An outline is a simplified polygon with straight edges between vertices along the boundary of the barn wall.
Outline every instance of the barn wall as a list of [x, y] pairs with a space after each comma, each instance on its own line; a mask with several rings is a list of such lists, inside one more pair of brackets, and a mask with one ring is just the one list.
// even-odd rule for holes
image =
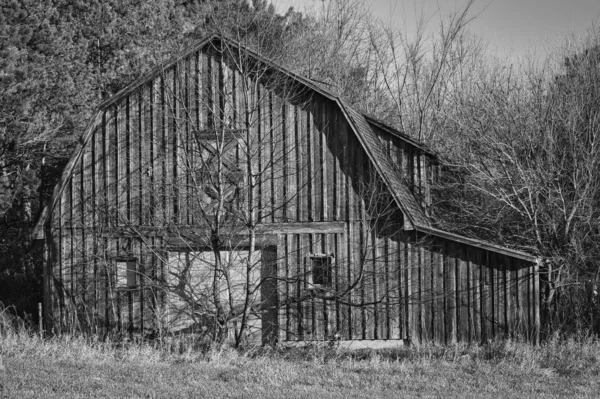
[[[511, 336], [536, 340], [539, 329], [539, 310], [536, 306], [539, 295], [539, 283], [535, 267], [528, 262], [440, 238], [401, 232], [390, 235], [381, 232], [370, 223], [356, 222], [349, 224], [347, 233], [335, 235], [288, 235], [283, 239], [284, 265], [280, 268], [282, 275], [293, 280], [281, 288], [283, 306], [280, 311], [281, 339], [302, 341], [315, 339], [370, 340], [402, 339], [417, 342], [435, 341], [441, 343], [484, 341], [488, 339]], [[310, 252], [336, 252], [336, 265], [333, 285], [338, 293], [355, 283], [359, 284], [342, 298], [326, 299], [318, 296], [312, 297], [305, 280], [293, 278], [311, 273], [307, 261]], [[306, 299], [300, 302], [293, 300], [298, 297]], [[353, 243], [346, 247], [345, 242]], [[346, 248], [354, 249], [349, 253]]]
[[428, 215], [432, 204], [431, 189], [433, 182], [437, 180], [439, 171], [437, 160], [430, 154], [425, 153], [423, 150], [391, 133], [371, 124], [372, 128], [380, 139], [387, 153], [391, 158], [399, 173], [403, 176], [411, 191]]
[[[332, 101], [313, 92], [268, 90], [275, 82], [266, 76], [263, 85], [235, 70], [231, 60], [222, 61], [209, 47], [188, 56], [105, 109], [62, 192], [48, 231], [48, 245], [52, 247], [53, 307], [53, 318], [61, 326], [80, 324], [100, 333], [115, 328], [124, 332], [152, 330], [164, 312], [164, 293], [154, 288], [166, 280], [167, 242], [188, 227], [201, 236], [208, 223], [202, 213], [211, 207], [210, 193], [201, 188], [201, 171], [207, 158], [205, 142], [235, 139], [227, 154], [231, 169], [238, 168], [244, 179], [255, 176], [253, 189], [239, 194], [241, 201], [253, 197], [255, 221], [277, 227], [291, 223], [342, 222], [346, 227], [298, 234], [279, 233], [276, 255], [279, 275], [288, 279], [276, 285], [279, 292], [279, 340], [325, 339], [337, 335], [343, 339], [407, 339], [445, 342], [478, 340], [519, 330], [529, 335], [539, 323], [535, 307], [537, 291], [532, 267], [526, 267], [516, 260], [439, 239], [433, 239], [399, 232], [404, 220], [373, 171], [365, 153], [340, 110]], [[345, 295], [326, 301], [306, 289], [307, 257], [315, 253], [333, 253], [335, 258], [334, 288]], [[116, 289], [115, 260], [121, 258], [136, 259], [138, 267], [137, 288], [133, 290]], [[409, 151], [394, 158], [419, 186], [424, 181], [420, 156]]]
[[[172, 230], [190, 226], [206, 226], [206, 220], [201, 217], [201, 209], [206, 207], [206, 195], [199, 189], [197, 172], [202, 166], [200, 156], [204, 156], [198, 137], [208, 138], [238, 130], [249, 133], [249, 138], [241, 136], [231, 150], [232, 162], [247, 174], [249, 167], [258, 175], [253, 192], [257, 209], [255, 217], [261, 222], [275, 224], [302, 222], [354, 221], [360, 219], [361, 204], [359, 192], [368, 189], [358, 182], [367, 158], [345, 119], [332, 101], [319, 95], [300, 92], [271, 91], [235, 71], [228, 62], [223, 62], [208, 48], [190, 56], [104, 110], [68, 180], [52, 216], [51, 237], [56, 248], [53, 273], [59, 283], [55, 297], [55, 318], [65, 324], [78, 319], [91, 325], [108, 326], [117, 325], [127, 329], [149, 327], [148, 315], [159, 310], [162, 295], [142, 288], [160, 281], [164, 273], [165, 253], [160, 244], [167, 238], [166, 225]], [[115, 290], [114, 262], [117, 257], [134, 257], [140, 265], [139, 291]], [[337, 244], [349, 252], [351, 241]], [[252, 156], [251, 162], [246, 157], [248, 151]]]

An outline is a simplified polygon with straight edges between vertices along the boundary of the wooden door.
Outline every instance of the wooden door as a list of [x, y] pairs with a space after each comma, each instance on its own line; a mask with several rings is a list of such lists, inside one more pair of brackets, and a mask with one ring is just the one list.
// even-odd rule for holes
[[[277, 295], [268, 291], [267, 285], [260, 287], [261, 272], [273, 273], [272, 267], [265, 269], [264, 265], [274, 263], [273, 251], [258, 250], [250, 254], [248, 250], [225, 250], [217, 253], [213, 251], [168, 252], [167, 293], [167, 318], [168, 329], [172, 332], [189, 333], [201, 333], [213, 330], [217, 301], [230, 319], [228, 327], [232, 331], [238, 328], [247, 297], [251, 309], [247, 332], [249, 341], [259, 343], [265, 339], [262, 329], [262, 315], [266, 312], [275, 312], [272, 299], [265, 299], [270, 295]], [[269, 310], [264, 310], [263, 302], [270, 302]], [[265, 257], [269, 258], [269, 262], [262, 262]]]

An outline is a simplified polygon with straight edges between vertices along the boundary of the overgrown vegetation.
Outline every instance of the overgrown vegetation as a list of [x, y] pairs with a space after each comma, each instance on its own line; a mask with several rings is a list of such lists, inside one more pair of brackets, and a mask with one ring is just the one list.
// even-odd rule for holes
[[521, 397], [525, 396], [595, 396], [600, 388], [600, 341], [585, 337], [563, 340], [557, 337], [538, 347], [514, 341], [495, 342], [479, 345], [401, 347], [396, 349], [351, 351], [328, 346], [314, 346], [301, 349], [245, 349], [195, 350], [192, 342], [174, 337], [160, 342], [132, 342], [100, 341], [88, 336], [64, 335], [45, 340], [4, 308], [0, 312], [0, 355], [4, 369], [0, 368], [0, 396], [15, 397], [72, 397], [92, 395], [96, 397], [233, 397], [244, 396], [281, 397], [361, 397], [367, 395], [381, 397], [408, 397], [418, 395]]

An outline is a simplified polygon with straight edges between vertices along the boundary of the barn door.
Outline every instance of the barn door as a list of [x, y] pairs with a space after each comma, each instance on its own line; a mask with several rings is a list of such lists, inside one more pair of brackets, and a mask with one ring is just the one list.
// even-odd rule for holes
[[[248, 340], [259, 343], [264, 340], [262, 328], [262, 303], [265, 295], [269, 295], [267, 286], [260, 287], [261, 272], [273, 273], [272, 267], [265, 269], [266, 265], [274, 262], [274, 256], [269, 255], [274, 251], [262, 250], [251, 253], [246, 250], [231, 250], [215, 252], [207, 250], [194, 252], [169, 252], [167, 280], [167, 321], [169, 330], [173, 332], [188, 332], [201, 334], [206, 331], [212, 331], [215, 323], [214, 316], [216, 307], [214, 291], [216, 291], [220, 304], [226, 312], [234, 316], [229, 327], [233, 329], [239, 321], [234, 317], [242, 312], [250, 283], [250, 293], [249, 297], [253, 310], [249, 321]], [[276, 320], [276, 309], [271, 305], [268, 310], [275, 315]]]

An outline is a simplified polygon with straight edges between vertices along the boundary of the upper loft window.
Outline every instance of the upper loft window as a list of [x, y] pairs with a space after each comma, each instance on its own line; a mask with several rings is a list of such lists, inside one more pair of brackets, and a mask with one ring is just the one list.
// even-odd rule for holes
[[333, 254], [313, 254], [309, 256], [311, 266], [310, 279], [310, 286], [317, 288], [329, 288], [333, 286], [333, 270], [334, 258]]
[[121, 258], [116, 260], [116, 289], [128, 289], [135, 288], [137, 285], [136, 277], [137, 273], [137, 260], [134, 258]]

